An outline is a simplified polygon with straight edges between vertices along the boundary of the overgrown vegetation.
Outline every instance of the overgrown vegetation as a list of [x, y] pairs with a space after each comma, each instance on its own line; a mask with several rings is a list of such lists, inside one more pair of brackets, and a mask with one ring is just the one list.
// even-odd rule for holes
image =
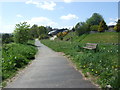
[[[54, 50], [58, 52], [63, 52], [71, 58], [73, 62], [77, 65], [78, 68], [82, 70], [86, 77], [89, 76], [88, 73], [89, 72], [92, 76], [96, 77], [96, 78], [95, 82], [99, 84], [102, 87], [106, 87], [106, 85], [110, 85], [111, 87], [116, 88], [120, 87], [118, 76], [119, 69], [118, 60], [118, 45], [113, 45], [117, 43], [118, 43], [118, 33], [112, 32], [105, 32], [107, 33], [89, 34], [83, 34], [82, 36], [78, 37], [79, 36], [74, 36], [74, 33], [69, 33], [69, 34], [64, 37], [62, 41], [60, 39], [59, 41], [57, 40], [52, 41], [48, 40], [42, 40], [41, 42], [43, 43]], [[88, 50], [84, 50], [80, 48], [80, 47], [84, 46], [86, 42], [97, 43], [98, 43], [98, 47], [99, 51], [95, 53], [95, 52]], [[69, 40], [65, 40], [69, 38]], [[71, 35], [73, 34], [73, 36]], [[109, 37], [109, 41], [108, 39]], [[96, 38], [97, 37], [99, 38]]]
[[30, 62], [31, 59], [34, 59], [35, 53], [36, 55], [37, 49], [36, 50], [35, 46], [32, 45], [34, 41], [33, 40], [30, 44], [29, 42], [29, 45], [25, 44], [27, 45], [22, 44], [12, 43], [4, 45], [2, 49], [2, 79], [4, 80], [14, 75], [17, 70]]

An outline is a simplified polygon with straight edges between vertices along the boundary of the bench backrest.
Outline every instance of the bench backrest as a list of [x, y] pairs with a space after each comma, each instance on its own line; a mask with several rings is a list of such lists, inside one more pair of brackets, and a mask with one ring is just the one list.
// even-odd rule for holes
[[96, 48], [98, 44], [94, 43], [86, 43], [86, 47]]

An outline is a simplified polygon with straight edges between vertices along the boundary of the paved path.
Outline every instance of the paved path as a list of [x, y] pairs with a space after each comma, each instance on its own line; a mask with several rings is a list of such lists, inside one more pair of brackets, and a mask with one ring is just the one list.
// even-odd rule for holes
[[97, 87], [90, 82], [91, 81], [84, 80], [81, 74], [72, 67], [65, 57], [54, 51], [42, 44], [41, 44], [37, 39], [35, 44], [38, 46], [39, 50], [36, 56], [36, 59], [25, 69], [21, 72], [15, 80], [7, 85], [6, 88], [93, 88]]

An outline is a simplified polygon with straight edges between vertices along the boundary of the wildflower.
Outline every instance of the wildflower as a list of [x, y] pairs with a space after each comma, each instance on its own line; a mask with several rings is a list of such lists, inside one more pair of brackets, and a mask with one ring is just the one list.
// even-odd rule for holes
[[97, 71], [94, 73], [99, 73]]
[[107, 88], [112, 88], [111, 85], [106, 85]]
[[15, 58], [16, 60], [16, 57]]
[[116, 68], [119, 66], [115, 65]]
[[93, 72], [93, 69], [92, 70]]
[[117, 51], [118, 53], [118, 50]]

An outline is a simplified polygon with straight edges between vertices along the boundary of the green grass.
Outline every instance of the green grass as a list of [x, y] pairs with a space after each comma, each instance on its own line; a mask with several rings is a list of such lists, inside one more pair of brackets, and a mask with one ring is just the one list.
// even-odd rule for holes
[[118, 35], [119, 37], [118, 33], [119, 35], [120, 33], [114, 32], [106, 32], [102, 33], [88, 34], [84, 34], [80, 36], [76, 36], [75, 32], [70, 32], [69, 34], [65, 36], [63, 40], [65, 41], [70, 38], [69, 42], [70, 41], [74, 41], [82, 43], [89, 43], [87, 42], [92, 43], [103, 43], [101, 44], [106, 43], [118, 43]]
[[[118, 45], [108, 44], [104, 44], [107, 43], [117, 43], [118, 37], [119, 36], [115, 36], [119, 33], [112, 32], [108, 32], [106, 33], [88, 34], [83, 35], [79, 37], [73, 35], [74, 37], [71, 37], [72, 35], [68, 34], [68, 36], [64, 37], [63, 41], [57, 40], [53, 41], [47, 40], [42, 40], [41, 42], [54, 50], [58, 52], [63, 52], [67, 55], [69, 55], [72, 61], [76, 64], [77, 68], [82, 70], [82, 71], [87, 77], [87, 72], [88, 72], [93, 76], [97, 78], [95, 81], [95, 83], [99, 84], [102, 87], [106, 87], [106, 85], [111, 85], [113, 88], [120, 87], [120, 80], [118, 79], [118, 75], [119, 69], [118, 69], [120, 66], [118, 64]], [[99, 51], [95, 53], [95, 52], [88, 50], [84, 50], [79, 48], [79, 46], [81, 46], [88, 42], [92, 42], [99, 43], [98, 47]], [[69, 37], [73, 38], [71, 40], [67, 41], [65, 41], [65, 38], [69, 38]], [[110, 39], [110, 40], [108, 39], [109, 37]]]
[[34, 41], [29, 41], [29, 44], [23, 45], [25, 44], [15, 44], [17, 43], [4, 44], [2, 48], [2, 79], [3, 81], [14, 76], [16, 73], [16, 72], [18, 69], [23, 67], [28, 64], [31, 60], [32, 58], [33, 60], [37, 51], [37, 48], [33, 45], [34, 43]]

